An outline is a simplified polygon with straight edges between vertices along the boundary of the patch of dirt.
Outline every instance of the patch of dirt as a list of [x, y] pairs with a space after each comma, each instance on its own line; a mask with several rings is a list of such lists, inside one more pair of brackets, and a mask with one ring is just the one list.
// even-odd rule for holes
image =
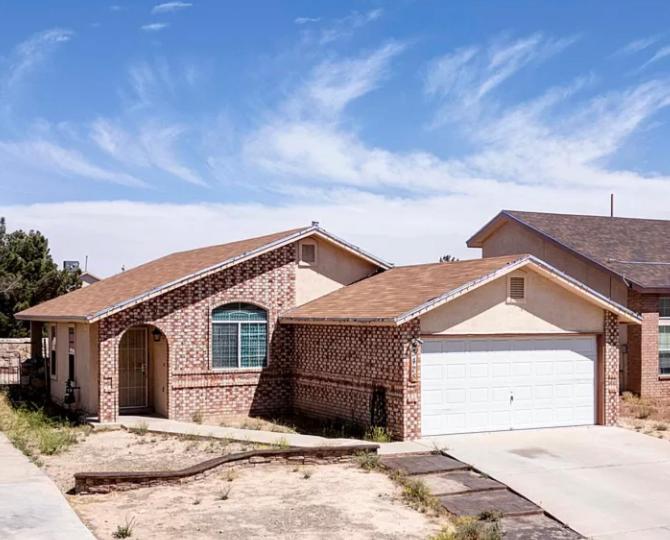
[[177, 470], [206, 460], [216, 456], [250, 449], [253, 445], [220, 440], [199, 439], [192, 436], [177, 436], [164, 434], [146, 433], [142, 435], [122, 430], [110, 431], [94, 431], [60, 454], [40, 456], [40, 460], [46, 473], [54, 480], [62, 491], [66, 492], [74, 487], [74, 476], [75, 472], [108, 471]]
[[670, 402], [666, 400], [656, 400], [645, 398], [640, 398], [629, 393], [624, 393], [621, 400], [621, 406], [619, 420], [619, 426], [630, 429], [652, 436], [662, 439], [670, 440]]
[[[232, 539], [361, 539], [424, 539], [437, 532], [444, 523], [407, 507], [400, 499], [400, 488], [384, 474], [376, 472], [367, 473], [354, 465], [338, 464], [294, 468], [288, 465], [262, 465], [235, 469], [236, 477], [230, 482], [227, 469], [222, 470], [204, 479], [179, 485], [142, 488], [136, 490], [99, 495], [69, 496], [70, 502], [87, 525], [98, 538], [109, 538], [119, 525], [134, 519], [133, 538], [152, 539], [178, 538], [201, 539], [221, 538]], [[227, 500], [221, 496], [229, 489]]]

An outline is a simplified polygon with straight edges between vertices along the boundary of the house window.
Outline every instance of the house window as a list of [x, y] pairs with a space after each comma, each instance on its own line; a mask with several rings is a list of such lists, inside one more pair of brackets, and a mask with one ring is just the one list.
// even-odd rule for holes
[[300, 262], [307, 264], [315, 264], [317, 255], [316, 250], [316, 244], [310, 243], [302, 243], [300, 246]]
[[261, 308], [250, 304], [236, 303], [222, 306], [212, 311], [212, 367], [216, 369], [229, 368], [236, 368], [265, 367], [267, 363], [267, 312]]
[[509, 278], [508, 285], [508, 297], [511, 302], [521, 302], [525, 300], [525, 278], [523, 277], [514, 276]]
[[670, 297], [659, 297], [659, 316], [663, 318], [670, 318]]
[[50, 326], [50, 355], [49, 359], [50, 367], [50, 373], [52, 378], [56, 378], [57, 374], [57, 353], [56, 326]]
[[659, 375], [670, 375], [670, 326], [659, 326]]
[[74, 381], [75, 377], [75, 327], [69, 327], [68, 330], [68, 379]]

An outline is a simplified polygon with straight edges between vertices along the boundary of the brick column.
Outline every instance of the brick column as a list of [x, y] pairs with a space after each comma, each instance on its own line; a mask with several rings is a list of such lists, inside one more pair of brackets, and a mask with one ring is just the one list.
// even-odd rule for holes
[[604, 425], [614, 425], [617, 423], [619, 411], [619, 332], [618, 317], [609, 311], [605, 311], [604, 322], [603, 354], [602, 357], [604, 364]]
[[109, 319], [104, 319], [100, 321], [99, 330], [99, 402], [98, 413], [100, 422], [116, 422], [118, 418], [118, 347], [119, 339], [115, 330]]

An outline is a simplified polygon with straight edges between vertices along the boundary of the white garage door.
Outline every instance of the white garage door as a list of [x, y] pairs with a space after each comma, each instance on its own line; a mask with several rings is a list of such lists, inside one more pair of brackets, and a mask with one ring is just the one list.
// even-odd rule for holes
[[596, 342], [594, 336], [560, 338], [426, 339], [423, 344], [421, 367], [422, 432], [423, 436], [457, 433], [593, 424], [595, 420], [595, 386]]

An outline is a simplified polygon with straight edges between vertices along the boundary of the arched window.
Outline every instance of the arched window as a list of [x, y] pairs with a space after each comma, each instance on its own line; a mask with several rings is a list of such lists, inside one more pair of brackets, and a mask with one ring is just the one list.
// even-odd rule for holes
[[212, 311], [212, 368], [235, 368], [264, 367], [267, 363], [267, 312], [261, 308], [250, 304], [240, 303], [223, 305]]

